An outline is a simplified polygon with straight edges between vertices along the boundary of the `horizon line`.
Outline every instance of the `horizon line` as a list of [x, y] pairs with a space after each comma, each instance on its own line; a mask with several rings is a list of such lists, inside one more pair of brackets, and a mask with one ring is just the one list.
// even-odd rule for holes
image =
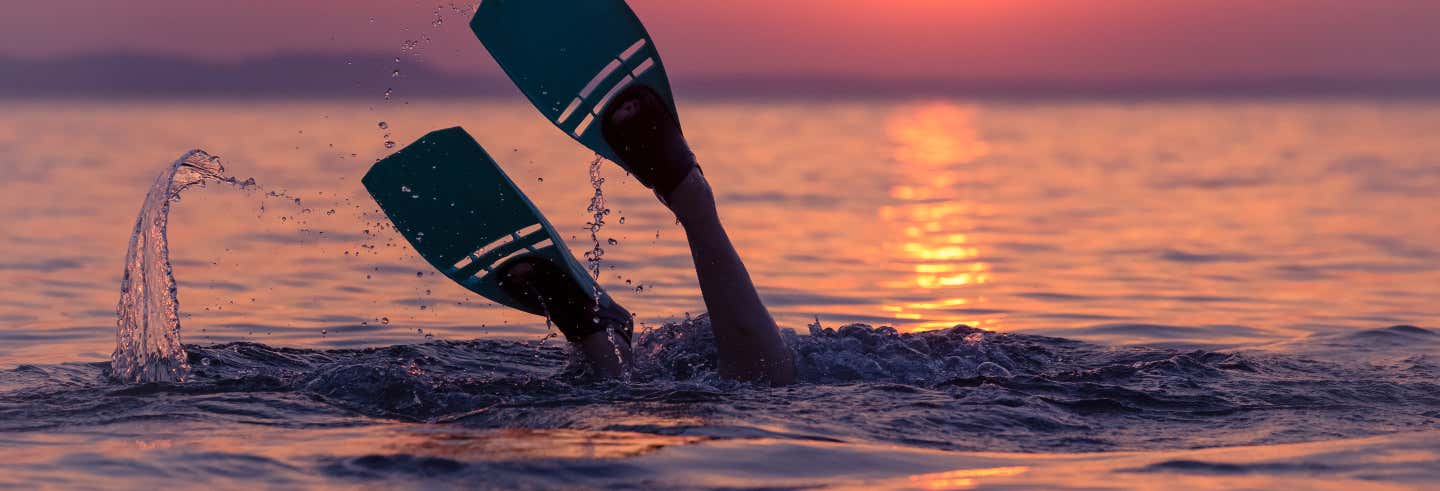
[[[47, 58], [28, 58], [0, 55], [0, 99], [31, 98], [188, 98], [277, 97], [349, 98], [380, 94], [391, 88], [404, 91], [404, 97], [420, 99], [457, 96], [490, 97], [515, 93], [512, 85], [502, 75], [451, 73], [419, 61], [405, 59], [396, 65], [394, 56], [375, 53], [290, 52], [230, 61], [210, 61], [179, 55], [148, 53], [89, 53]], [[1264, 77], [1218, 77], [1206, 80], [1172, 80], [1152, 78], [1068, 79], [1004, 78], [883, 78], [818, 73], [763, 76], [745, 74], [672, 78], [678, 92], [691, 97], [784, 97], [789, 98], [874, 97], [1091, 98], [1289, 97], [1396, 97], [1440, 96], [1440, 75], [1411, 78], [1384, 78], [1284, 75]], [[401, 69], [399, 77], [387, 76], [395, 66]]]

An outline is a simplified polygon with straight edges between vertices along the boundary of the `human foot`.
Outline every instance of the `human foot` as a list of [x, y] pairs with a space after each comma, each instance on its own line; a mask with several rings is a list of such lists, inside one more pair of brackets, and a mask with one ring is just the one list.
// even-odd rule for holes
[[655, 191], [662, 201], [667, 201], [670, 195], [698, 166], [675, 117], [652, 89], [639, 83], [626, 88], [609, 103], [603, 112], [602, 131], [605, 138], [622, 161], [621, 164], [645, 186]]
[[612, 301], [601, 302], [598, 306], [564, 270], [545, 258], [529, 255], [510, 260], [497, 269], [501, 279], [500, 287], [513, 298], [524, 306], [524, 311], [545, 316], [573, 343], [579, 344], [585, 339], [597, 333], [614, 332], [628, 345], [633, 331], [633, 319], [628, 311]]

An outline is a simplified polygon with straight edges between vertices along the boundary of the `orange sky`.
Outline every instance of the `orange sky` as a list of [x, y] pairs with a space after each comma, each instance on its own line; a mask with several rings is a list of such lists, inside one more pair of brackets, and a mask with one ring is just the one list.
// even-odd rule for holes
[[[829, 76], [886, 80], [1179, 80], [1295, 77], [1389, 79], [1440, 77], [1440, 1], [1421, 0], [631, 0], [662, 49], [674, 77]], [[63, 2], [22, 2], [8, 7], [0, 20], [0, 54], [30, 56], [118, 51], [172, 53], [212, 59], [234, 59], [289, 51], [398, 53], [405, 40], [421, 40], [424, 60], [453, 72], [492, 73], [496, 70], [449, 2], [402, 0], [289, 0], [282, 2], [239, 2], [220, 0], [74, 0]], [[433, 27], [437, 7], [444, 22]]]

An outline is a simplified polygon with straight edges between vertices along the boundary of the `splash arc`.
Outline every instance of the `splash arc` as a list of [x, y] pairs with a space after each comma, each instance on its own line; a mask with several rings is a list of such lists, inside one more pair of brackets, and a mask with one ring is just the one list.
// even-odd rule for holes
[[[187, 152], [161, 172], [148, 191], [128, 244], [120, 297], [116, 309], [117, 322], [116, 347], [112, 355], [110, 375], [119, 381], [132, 383], [181, 382], [189, 375], [190, 366], [182, 344], [177, 286], [169, 256], [167, 231], [170, 208], [185, 189], [208, 182], [235, 182], [233, 178], [224, 178], [224, 169], [218, 158], [198, 149]], [[251, 181], [240, 186], [254, 185]]]

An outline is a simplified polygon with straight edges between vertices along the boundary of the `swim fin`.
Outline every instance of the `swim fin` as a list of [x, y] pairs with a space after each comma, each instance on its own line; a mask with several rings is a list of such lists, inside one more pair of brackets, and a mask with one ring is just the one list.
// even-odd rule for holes
[[[615, 303], [573, 257], [554, 228], [490, 156], [462, 127], [434, 131], [374, 165], [361, 181], [398, 230], [427, 262], [460, 285], [493, 301], [520, 310], [553, 318], [558, 326], [571, 340], [611, 327], [628, 339], [632, 323], [629, 313]], [[510, 270], [520, 263], [537, 272], [535, 285], [505, 284]], [[527, 296], [536, 284], [547, 291]]]
[[510, 78], [548, 120], [596, 153], [640, 176], [610, 145], [598, 127], [608, 104], [627, 87], [637, 84], [650, 88], [678, 123], [678, 118], [668, 78], [655, 45], [636, 15], [623, 0], [486, 0], [478, 8], [469, 26]]

